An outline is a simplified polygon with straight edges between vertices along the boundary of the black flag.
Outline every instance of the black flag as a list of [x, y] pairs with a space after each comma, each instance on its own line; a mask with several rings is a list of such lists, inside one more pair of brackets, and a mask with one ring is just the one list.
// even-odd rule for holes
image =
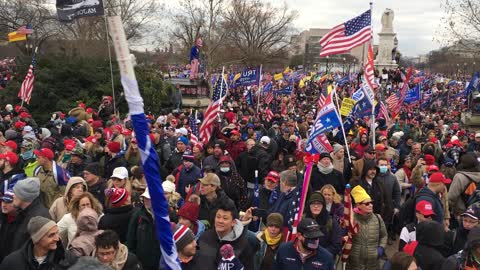
[[104, 15], [104, 9], [103, 5], [102, 0], [57, 0], [56, 3], [57, 12], [59, 21], [70, 22], [79, 17], [83, 17], [98, 16]]

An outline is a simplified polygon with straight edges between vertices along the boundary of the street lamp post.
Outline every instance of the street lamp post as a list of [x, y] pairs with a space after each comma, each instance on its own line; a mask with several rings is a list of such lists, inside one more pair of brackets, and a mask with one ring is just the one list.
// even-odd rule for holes
[[328, 73], [329, 61], [329, 56], [326, 56], [326, 73]]
[[343, 74], [344, 76], [345, 74], [345, 63], [346, 59], [347, 58], [343, 57], [343, 72], [342, 70]]
[[459, 65], [457, 62], [456, 67], [457, 65], [456, 76], [458, 80], [459, 74]]

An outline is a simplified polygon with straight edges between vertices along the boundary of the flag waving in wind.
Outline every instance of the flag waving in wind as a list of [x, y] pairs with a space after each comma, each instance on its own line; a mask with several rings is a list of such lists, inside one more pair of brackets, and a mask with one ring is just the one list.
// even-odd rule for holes
[[204, 115], [204, 120], [200, 128], [200, 135], [201, 141], [205, 144], [209, 142], [215, 124], [215, 120], [217, 117], [219, 112], [222, 105], [223, 100], [227, 93], [227, 82], [226, 82], [222, 71], [222, 75], [218, 79], [214, 88], [213, 95], [212, 99]]
[[20, 90], [18, 94], [18, 97], [28, 104], [30, 103], [34, 83], [35, 75], [34, 71], [36, 63], [36, 57], [35, 52], [32, 57], [32, 62], [30, 66], [27, 74], [21, 86]]
[[311, 143], [319, 135], [332, 130], [337, 127], [341, 126], [341, 119], [337, 111], [333, 102], [333, 96], [335, 92], [334, 88], [328, 95], [325, 100], [324, 105], [319, 111], [313, 127], [308, 140], [307, 145]]
[[329, 55], [345, 53], [349, 52], [350, 50], [371, 40], [372, 33], [371, 32], [371, 11], [367, 10], [365, 13], [335, 27], [323, 37], [320, 41], [321, 48], [320, 57], [324, 57]]

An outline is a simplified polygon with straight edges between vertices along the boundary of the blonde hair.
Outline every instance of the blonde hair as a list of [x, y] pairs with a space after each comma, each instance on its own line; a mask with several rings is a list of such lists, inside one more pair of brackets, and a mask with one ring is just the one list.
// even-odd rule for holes
[[336, 203], [341, 203], [342, 200], [340, 195], [337, 193], [335, 188], [330, 184], [325, 184], [320, 190], [320, 194], [321, 192], [323, 196], [323, 190], [328, 190], [332, 191], [333, 195], [333, 202]]

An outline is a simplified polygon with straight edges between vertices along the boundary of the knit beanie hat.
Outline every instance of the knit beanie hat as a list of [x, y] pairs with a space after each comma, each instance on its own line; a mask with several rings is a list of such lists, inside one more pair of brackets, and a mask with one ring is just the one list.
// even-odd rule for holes
[[178, 224], [175, 228], [175, 230], [173, 234], [173, 238], [175, 242], [177, 250], [177, 251], [181, 251], [182, 250], [189, 244], [195, 240], [195, 236], [193, 233], [187, 226]]
[[360, 203], [366, 200], [371, 200], [371, 198], [362, 186], [358, 185], [352, 189], [351, 194], [354, 199], [355, 203]]
[[199, 214], [199, 206], [197, 203], [191, 202], [185, 202], [181, 208], [179, 210], [177, 214], [178, 217], [182, 217], [186, 219], [187, 219], [193, 223], [197, 222]]
[[105, 195], [110, 198], [110, 202], [111, 202], [113, 207], [119, 207], [123, 206], [124, 202], [128, 200], [129, 194], [128, 190], [127, 190], [123, 188], [111, 188], [105, 190]]
[[25, 202], [31, 202], [35, 200], [40, 194], [40, 182], [38, 178], [34, 177], [29, 177], [25, 179], [18, 181], [13, 188], [14, 193], [16, 197]]
[[98, 176], [100, 175], [99, 170], [99, 163], [97, 162], [92, 162], [85, 166], [84, 170], [94, 175]]
[[218, 269], [241, 270], [245, 268], [244, 267], [241, 261], [235, 255], [234, 250], [231, 244], [224, 244], [220, 249], [220, 253], [222, 257], [218, 267]]
[[38, 216], [31, 218], [27, 226], [27, 230], [34, 244], [38, 243], [43, 236], [48, 233], [49, 230], [55, 226], [57, 226], [55, 222], [51, 220], [41, 216]]
[[308, 201], [309, 206], [311, 204], [314, 202], [321, 202], [319, 203], [325, 204], [325, 200], [323, 195], [319, 192], [313, 192], [310, 196], [310, 197]]
[[342, 149], [343, 149], [345, 148], [341, 145], [337, 143], [336, 142], [333, 146], [333, 152], [336, 153]]
[[174, 183], [170, 181], [167, 180], [162, 183], [162, 187], [164, 191], [165, 192], [170, 193], [175, 192], [176, 188], [175, 183]]
[[282, 215], [278, 213], [272, 213], [268, 215], [266, 225], [269, 226], [274, 226], [280, 228], [282, 228], [284, 223], [284, 220]]

